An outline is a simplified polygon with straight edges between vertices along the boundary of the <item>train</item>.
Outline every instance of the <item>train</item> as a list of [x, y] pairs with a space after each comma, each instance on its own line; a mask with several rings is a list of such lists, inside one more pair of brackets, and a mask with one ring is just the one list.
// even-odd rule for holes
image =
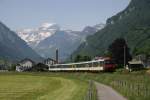
[[80, 62], [74, 63], [60, 64], [56, 64], [49, 66], [49, 71], [53, 72], [60, 71], [66, 71], [64, 72], [69, 71], [94, 71], [92, 72], [99, 71], [112, 71], [114, 70], [116, 66], [114, 62], [109, 58], [101, 58], [103, 59], [99, 59], [90, 61]]

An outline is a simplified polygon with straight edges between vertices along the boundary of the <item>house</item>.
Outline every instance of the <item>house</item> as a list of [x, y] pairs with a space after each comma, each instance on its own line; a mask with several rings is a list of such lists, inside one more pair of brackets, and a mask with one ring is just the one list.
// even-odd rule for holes
[[48, 66], [50, 67], [52, 65], [57, 63], [57, 61], [53, 59], [49, 58], [45, 60], [44, 61], [43, 63]]
[[143, 62], [144, 66], [145, 67], [149, 68], [150, 66], [150, 56], [146, 56], [145, 54], [140, 54], [135, 57], [134, 58], [134, 59], [139, 60]]
[[150, 56], [147, 61], [147, 67], [150, 68]]
[[5, 70], [6, 69], [6, 65], [4, 64], [0, 64], [0, 70]]
[[127, 62], [130, 64], [126, 66], [126, 69], [130, 71], [136, 70], [140, 70], [144, 68], [144, 63], [140, 60], [132, 59], [134, 60]]
[[0, 64], [0, 72], [7, 72], [8, 70], [8, 65], [4, 64]]
[[16, 71], [21, 72], [25, 71], [31, 68], [35, 65], [34, 61], [30, 60], [32, 59], [27, 59], [27, 58], [23, 60], [18, 63], [16, 67]]

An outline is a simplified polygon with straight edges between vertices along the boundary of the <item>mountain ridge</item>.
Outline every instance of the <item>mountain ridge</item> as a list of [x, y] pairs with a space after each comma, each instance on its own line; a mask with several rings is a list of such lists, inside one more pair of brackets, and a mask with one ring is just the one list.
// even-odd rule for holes
[[[150, 6], [150, 1], [148, 0], [131, 0], [131, 1], [127, 8], [124, 10], [115, 15], [110, 18], [107, 19], [107, 22], [105, 28], [97, 32], [93, 35], [89, 37], [87, 37], [86, 42], [85, 42], [79, 46], [77, 50], [72, 54], [74, 56], [78, 54], [84, 55], [88, 55], [93, 57], [96, 56], [104, 55], [105, 51], [106, 53], [108, 47], [112, 42], [114, 40], [117, 38], [124, 37], [127, 42], [129, 46], [131, 49], [132, 54], [139, 53], [150, 53], [148, 52], [150, 49], [150, 21], [149, 23], [150, 17], [150, 12], [149, 14]], [[135, 51], [136, 48], [136, 53]]]
[[27, 45], [25, 41], [20, 38], [20, 37], [16, 35], [16, 33], [12, 31], [5, 25], [1, 22], [0, 23], [0, 50], [1, 48], [0, 56], [1, 58], [14, 61], [20, 60], [26, 58], [30, 58], [35, 61], [38, 61], [42, 59], [38, 54], [33, 51], [35, 50], [33, 50]]

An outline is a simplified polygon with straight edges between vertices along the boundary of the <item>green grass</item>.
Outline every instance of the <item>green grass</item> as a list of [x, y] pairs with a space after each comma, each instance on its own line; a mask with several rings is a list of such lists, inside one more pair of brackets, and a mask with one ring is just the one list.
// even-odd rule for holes
[[72, 78], [67, 76], [48, 74], [50, 73], [43, 74], [45, 73], [9, 73], [0, 73], [0, 100], [83, 100], [86, 93], [88, 87], [88, 83], [86, 81], [82, 81], [79, 79]]
[[[150, 96], [150, 75], [145, 73], [145, 71], [138, 71], [140, 72], [125, 73], [127, 72], [121, 73], [122, 72], [107, 73], [16, 73], [12, 72], [6, 73], [0, 73], [0, 100], [84, 100], [84, 99], [87, 95], [87, 94], [89, 87], [89, 80], [94, 80], [101, 83], [108, 85], [112, 87], [119, 92], [124, 96], [130, 100], [149, 100]], [[92, 100], [96, 100], [96, 89], [94, 84], [92, 88], [93, 96]]]

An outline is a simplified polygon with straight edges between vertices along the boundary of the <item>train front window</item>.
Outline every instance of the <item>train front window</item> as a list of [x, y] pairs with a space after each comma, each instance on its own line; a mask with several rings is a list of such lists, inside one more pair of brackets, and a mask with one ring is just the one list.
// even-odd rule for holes
[[105, 60], [105, 64], [114, 64], [112, 60]]

